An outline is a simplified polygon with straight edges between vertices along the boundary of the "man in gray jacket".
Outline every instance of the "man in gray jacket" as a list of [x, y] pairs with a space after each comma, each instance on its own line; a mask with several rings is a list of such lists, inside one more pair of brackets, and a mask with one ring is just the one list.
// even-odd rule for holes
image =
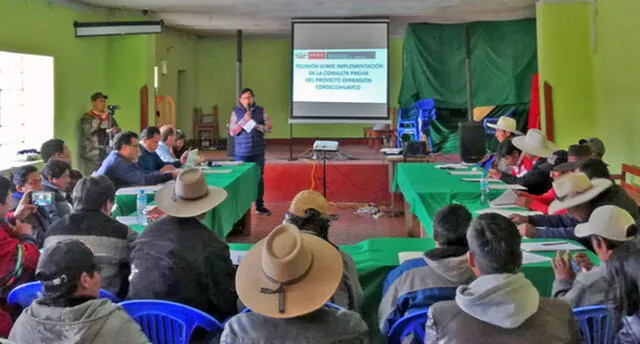
[[553, 296], [560, 298], [569, 303], [574, 308], [592, 305], [600, 305], [608, 303], [607, 293], [611, 287], [607, 275], [605, 263], [611, 255], [622, 243], [634, 239], [638, 229], [634, 219], [628, 212], [621, 208], [609, 204], [598, 208], [592, 213], [587, 223], [577, 225], [575, 229], [576, 236], [590, 238], [593, 247], [601, 262], [600, 266], [590, 269], [592, 265], [588, 260], [588, 256], [584, 255], [576, 260], [580, 268], [587, 270], [576, 275], [572, 267], [571, 260], [568, 253], [558, 252], [557, 256], [553, 263], [555, 278], [553, 285]]
[[101, 282], [97, 259], [86, 245], [76, 240], [66, 240], [46, 249], [40, 259], [35, 277], [42, 282], [44, 289], [44, 297], [35, 301], [23, 311], [12, 328], [9, 339], [17, 343], [76, 343], [113, 344], [128, 343], [150, 343], [136, 322], [119, 306], [106, 299], [98, 299]]
[[580, 344], [579, 329], [568, 304], [559, 300], [540, 297], [538, 292], [529, 280], [521, 273], [516, 273], [522, 263], [522, 254], [520, 250], [521, 238], [515, 225], [505, 217], [497, 214], [482, 214], [472, 221], [467, 234], [469, 249], [467, 256], [469, 265], [478, 278], [469, 285], [459, 287], [456, 293], [455, 301], [446, 301], [437, 303], [430, 308], [426, 331], [425, 343], [459, 343], [472, 344], [477, 343], [508, 344]]

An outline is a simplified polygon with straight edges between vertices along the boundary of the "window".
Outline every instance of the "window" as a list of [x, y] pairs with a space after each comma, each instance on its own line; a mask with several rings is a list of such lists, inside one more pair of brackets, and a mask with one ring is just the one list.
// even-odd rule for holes
[[53, 57], [4, 52], [0, 51], [0, 168], [4, 169], [10, 167], [15, 163], [17, 151], [25, 149], [39, 149], [43, 142], [53, 137], [54, 104]]

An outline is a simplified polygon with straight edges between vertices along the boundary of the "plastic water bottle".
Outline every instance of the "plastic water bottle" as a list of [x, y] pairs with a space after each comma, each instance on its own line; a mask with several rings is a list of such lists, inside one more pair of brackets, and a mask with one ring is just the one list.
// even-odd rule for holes
[[487, 171], [483, 170], [480, 182], [480, 188], [481, 202], [483, 206], [489, 206], [489, 179]]
[[147, 199], [147, 197], [143, 190], [140, 190], [137, 196], [136, 201], [136, 210], [137, 222], [138, 224], [146, 226], [148, 223], [146, 215]]

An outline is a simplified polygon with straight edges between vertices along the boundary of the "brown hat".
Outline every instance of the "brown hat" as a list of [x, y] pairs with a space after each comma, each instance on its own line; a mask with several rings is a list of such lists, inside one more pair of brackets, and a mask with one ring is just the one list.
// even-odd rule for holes
[[273, 318], [292, 318], [310, 313], [320, 308], [328, 302], [339, 286], [343, 272], [343, 264], [341, 256], [337, 249], [326, 241], [314, 235], [302, 233], [297, 227], [290, 224], [285, 224], [277, 227], [265, 238], [254, 245], [247, 253], [239, 265], [236, 276], [236, 287], [239, 298], [251, 311]]
[[227, 196], [227, 192], [221, 188], [208, 186], [203, 173], [200, 169], [192, 168], [183, 171], [177, 176], [176, 181], [167, 182], [157, 193], [155, 199], [158, 207], [168, 215], [183, 218], [196, 216], [211, 210], [225, 200]]
[[309, 209], [313, 209], [317, 211], [322, 215], [329, 215], [329, 205], [327, 201], [322, 194], [313, 190], [306, 190], [300, 192], [296, 195], [292, 201], [288, 212], [292, 215], [301, 217], [306, 215], [305, 212]]

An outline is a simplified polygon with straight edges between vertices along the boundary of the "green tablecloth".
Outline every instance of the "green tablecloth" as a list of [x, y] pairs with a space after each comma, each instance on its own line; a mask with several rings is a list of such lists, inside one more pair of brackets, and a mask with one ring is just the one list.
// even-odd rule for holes
[[[398, 253], [405, 251], [424, 251], [434, 248], [435, 244], [432, 239], [406, 238], [373, 238], [351, 245], [341, 245], [340, 248], [351, 255], [355, 262], [359, 277], [364, 293], [364, 298], [361, 313], [371, 330], [372, 334], [378, 334], [377, 325], [377, 312], [381, 297], [383, 283], [388, 273], [399, 264]], [[550, 262], [523, 265], [521, 270], [539, 291], [542, 296], [550, 296], [554, 277]], [[253, 244], [230, 244], [231, 250], [248, 250]], [[553, 257], [555, 252], [535, 252], [538, 254]], [[525, 242], [540, 241], [553, 241], [548, 239], [526, 239]], [[597, 264], [598, 260], [596, 256], [588, 252], [593, 262]]]
[[[472, 182], [462, 181], [462, 178], [479, 178], [481, 175], [451, 175], [448, 170], [435, 168], [437, 164], [429, 163], [403, 163], [397, 165], [392, 191], [400, 190], [409, 206], [411, 211], [423, 225], [428, 234], [432, 238], [432, 219], [436, 212], [444, 206], [453, 203], [464, 205], [473, 215], [476, 210], [485, 208], [480, 199], [480, 187], [478, 182]], [[490, 190], [489, 198], [494, 199], [504, 192], [504, 190]]]
[[[225, 189], [229, 196], [219, 205], [214, 209], [207, 213], [203, 222], [206, 226], [214, 231], [223, 238], [232, 230], [235, 223], [242, 218], [251, 207], [257, 196], [257, 189], [259, 173], [257, 166], [253, 163], [243, 163], [237, 166], [216, 167], [213, 169], [232, 170], [232, 173], [211, 173], [205, 174], [205, 178], [208, 185], [215, 186]], [[116, 207], [112, 215], [113, 217], [132, 215], [136, 210], [136, 195], [117, 195], [115, 201]], [[134, 225], [130, 227], [138, 232], [143, 232], [144, 227], [140, 225]], [[148, 203], [153, 204], [155, 194], [148, 194]]]

